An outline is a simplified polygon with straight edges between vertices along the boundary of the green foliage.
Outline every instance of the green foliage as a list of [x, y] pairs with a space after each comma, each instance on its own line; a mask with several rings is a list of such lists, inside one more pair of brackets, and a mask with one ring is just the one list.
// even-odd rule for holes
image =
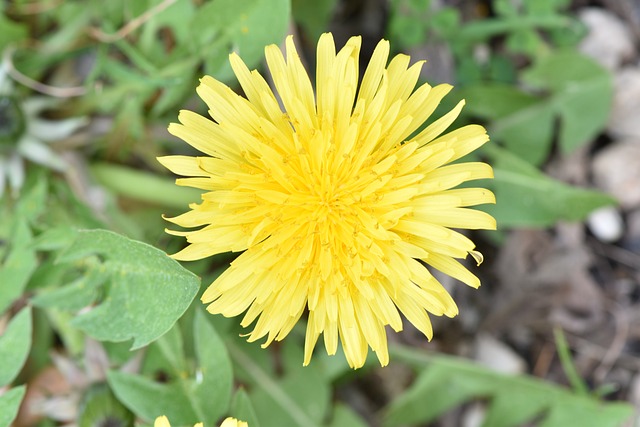
[[21, 403], [26, 391], [26, 386], [20, 386], [9, 390], [0, 396], [0, 427], [10, 427], [18, 412]]
[[296, 22], [304, 28], [311, 41], [317, 41], [322, 33], [326, 32], [330, 20], [338, 2], [337, 0], [318, 0], [314, 1], [298, 0], [293, 0], [291, 5], [293, 17]]
[[184, 370], [188, 363], [181, 344], [182, 338], [177, 327], [155, 344], [166, 361], [166, 370], [172, 374], [173, 381], [163, 385], [143, 376], [112, 371], [108, 375], [109, 383], [118, 398], [137, 415], [150, 421], [161, 415], [165, 415], [176, 425], [190, 425], [202, 421], [210, 425], [227, 412], [231, 399], [232, 373], [231, 364], [226, 348], [215, 330], [208, 322], [201, 312], [197, 310], [193, 326], [195, 345], [196, 372], [194, 376]]
[[20, 297], [26, 285], [37, 266], [37, 260], [35, 252], [30, 245], [32, 238], [31, 232], [28, 226], [24, 220], [15, 219], [16, 225], [12, 233], [10, 250], [0, 266], [0, 282], [2, 285], [0, 288], [0, 312], [4, 312], [16, 299]]
[[[186, 310], [199, 288], [199, 279], [161, 251], [149, 245], [128, 239], [113, 232], [102, 230], [86, 230], [77, 232], [72, 243], [59, 256], [58, 263], [77, 263], [83, 266], [82, 273], [83, 277], [62, 288], [51, 292], [55, 294], [34, 299], [34, 303], [44, 306], [74, 308], [95, 300], [97, 287], [103, 283], [108, 284], [102, 290], [104, 296], [98, 305], [87, 312], [76, 316], [72, 324], [99, 340], [122, 341], [133, 339], [132, 349], [139, 348], [162, 336]], [[64, 300], [71, 294], [76, 294], [69, 303]]]
[[601, 192], [573, 187], [548, 177], [532, 166], [506, 150], [495, 147], [489, 147], [484, 151], [490, 154], [494, 168], [495, 179], [485, 183], [493, 188], [496, 194], [497, 204], [484, 206], [483, 209], [495, 216], [498, 220], [499, 227], [542, 227], [552, 225], [559, 220], [578, 221], [585, 217], [594, 209], [615, 203], [615, 199]]
[[524, 91], [507, 84], [478, 84], [467, 87], [460, 92], [468, 103], [467, 113], [489, 121], [489, 130], [493, 139], [504, 143], [508, 149], [530, 163], [539, 165], [546, 160], [554, 139], [555, 122], [559, 118], [560, 124], [558, 142], [563, 152], [568, 153], [590, 141], [602, 130], [607, 122], [613, 95], [613, 84], [611, 75], [594, 61], [576, 52], [567, 51], [550, 54], [522, 73], [522, 81], [530, 90]]
[[630, 404], [616, 402], [606, 403], [593, 398], [577, 395], [567, 390], [535, 378], [504, 375], [464, 360], [445, 356], [424, 356], [410, 350], [399, 350], [397, 356], [406, 360], [421, 371], [414, 383], [405, 393], [394, 400], [387, 410], [384, 425], [388, 427], [409, 424], [428, 423], [450, 410], [471, 400], [480, 399], [487, 401], [488, 409], [482, 427], [507, 427], [518, 426], [534, 420], [539, 420], [538, 425], [546, 427], [563, 427], [569, 425], [578, 425], [586, 427], [615, 427], [620, 425], [632, 415], [633, 409]]
[[200, 200], [201, 191], [195, 189], [183, 187], [176, 187], [174, 179], [161, 177], [151, 173], [105, 163], [97, 163], [91, 166], [91, 171], [98, 182], [116, 194], [142, 201], [146, 201], [164, 206], [183, 209], [190, 204]]
[[[288, 339], [265, 350], [237, 336], [236, 320], [206, 315], [194, 297], [200, 292], [200, 279], [148, 243], [169, 250], [166, 237], [161, 237], [160, 209], [182, 209], [201, 198], [198, 190], [175, 187], [172, 178], [158, 176], [156, 156], [185, 149], [171, 146], [165, 130], [180, 108], [189, 108], [201, 73], [235, 84], [227, 56], [235, 50], [251, 68], [260, 67], [265, 44], [281, 43], [293, 18], [301, 35], [297, 40], [301, 53], [328, 29], [334, 14], [339, 11], [337, 0], [179, 0], [19, 2], [0, 3], [0, 52], [11, 46], [14, 67], [32, 79], [63, 87], [82, 85], [87, 93], [76, 100], [68, 99], [44, 115], [59, 117], [83, 115], [94, 119], [85, 132], [64, 143], [75, 163], [58, 177], [29, 164], [26, 183], [19, 198], [0, 198], [0, 312], [8, 323], [0, 340], [0, 386], [10, 387], [0, 395], [0, 427], [12, 424], [27, 387], [40, 370], [49, 366], [52, 347], [89, 372], [93, 368], [87, 335], [100, 340], [109, 370], [106, 380], [75, 391], [83, 394], [77, 425], [90, 425], [95, 414], [116, 410], [131, 424], [132, 414], [147, 424], [166, 414], [174, 425], [216, 425], [227, 415], [249, 422], [249, 427], [294, 426], [358, 427], [369, 424], [334, 393], [342, 384], [367, 374], [368, 367], [353, 373], [340, 356], [330, 357], [319, 351], [310, 367], [301, 367], [303, 331], [295, 327]], [[612, 96], [611, 74], [574, 49], [585, 29], [568, 12], [569, 0], [492, 0], [485, 15], [466, 23], [460, 10], [429, 0], [391, 0], [387, 33], [394, 49], [416, 48], [433, 41], [453, 56], [458, 94], [467, 99], [466, 118], [485, 121], [493, 142], [481, 154], [494, 166], [496, 179], [486, 184], [496, 192], [498, 204], [487, 208], [498, 220], [498, 227], [546, 227], [560, 220], [580, 221], [594, 209], [614, 202], [600, 192], [573, 187], [548, 177], [542, 170], [555, 142], [562, 153], [569, 153], [594, 139], [606, 123]], [[462, 404], [478, 400], [488, 403], [484, 427], [520, 425], [535, 420], [547, 427], [570, 425], [617, 426], [631, 413], [629, 405], [597, 401], [572, 367], [569, 350], [558, 342], [561, 360], [574, 392], [527, 376], [507, 377], [462, 360], [438, 356], [424, 357], [396, 350], [393, 363], [406, 363], [420, 372], [412, 387], [399, 395], [385, 411], [385, 425], [428, 423]], [[223, 270], [234, 253], [190, 265], [209, 282]], [[30, 89], [15, 83], [21, 97]], [[141, 359], [142, 367], [134, 374], [130, 368]], [[96, 399], [96, 386], [105, 394]], [[15, 313], [26, 302], [34, 304]]]
[[41, 174], [34, 174], [34, 178], [28, 182], [22, 196], [11, 210], [8, 204], [0, 208], [4, 223], [9, 228], [3, 232], [9, 244], [8, 252], [4, 255], [0, 252], [0, 298], [0, 313], [4, 312], [16, 299], [20, 297], [37, 267], [38, 263], [36, 252], [32, 245], [33, 234], [30, 226], [46, 208], [47, 184], [46, 180]]
[[13, 318], [0, 338], [0, 387], [4, 387], [12, 382], [18, 374], [26, 359], [31, 345], [31, 337], [32, 329], [31, 310], [29, 307], [25, 307]]

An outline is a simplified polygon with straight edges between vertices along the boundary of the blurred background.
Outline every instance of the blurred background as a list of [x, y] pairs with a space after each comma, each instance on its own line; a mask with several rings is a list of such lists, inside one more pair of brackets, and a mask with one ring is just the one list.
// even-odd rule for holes
[[[198, 191], [174, 186], [174, 179], [154, 158], [168, 154], [193, 154], [189, 147], [165, 131], [182, 108], [207, 113], [194, 91], [200, 77], [207, 73], [239, 90], [227, 60], [229, 52], [237, 51], [250, 68], [264, 70], [263, 47], [293, 33], [304, 63], [313, 75], [315, 46], [320, 33], [332, 31], [339, 48], [351, 35], [362, 35], [362, 71], [379, 39], [389, 39], [393, 53], [408, 53], [414, 61], [427, 59], [420, 81], [455, 85], [434, 118], [466, 98], [466, 107], [454, 126], [472, 122], [484, 124], [493, 140], [476, 155], [493, 165], [496, 179], [482, 184], [496, 192], [497, 205], [484, 208], [498, 219], [498, 231], [471, 233], [486, 261], [474, 270], [484, 285], [476, 291], [446, 276], [438, 276], [457, 301], [461, 314], [453, 319], [433, 318], [435, 337], [430, 343], [407, 322], [401, 334], [389, 334], [392, 364], [381, 369], [375, 360], [351, 372], [341, 356], [330, 358], [318, 352], [309, 368], [300, 368], [304, 327], [265, 350], [243, 341], [236, 319], [208, 318], [226, 346], [234, 373], [228, 380], [234, 391], [208, 424], [232, 409], [261, 426], [317, 425], [328, 426], [633, 426], [640, 404], [640, 2], [635, 0], [110, 0], [7, 0], [0, 2], [0, 298], [0, 361], [27, 360], [10, 373], [0, 373], [0, 425], [21, 407], [13, 426], [101, 426], [150, 425], [153, 400], [171, 407], [170, 393], [161, 399], [158, 389], [125, 378], [146, 378], [156, 384], [176, 384], [182, 378], [199, 383], [193, 333], [188, 330], [201, 307], [197, 298], [170, 334], [131, 355], [129, 337], [98, 336], [78, 321], [86, 308], [113, 290], [99, 280], [77, 282], [80, 273], [101, 257], [64, 256], [70, 229], [108, 230], [171, 253], [180, 249], [181, 239], [165, 235], [162, 214], [174, 216], [199, 199]], [[207, 285], [227, 266], [232, 256], [223, 255], [185, 265]], [[176, 401], [190, 400], [190, 387], [171, 389]], [[181, 354], [180, 370], [170, 363], [167, 347]], [[20, 399], [10, 393], [26, 383], [26, 393]], [[89, 297], [80, 290], [97, 284]]]

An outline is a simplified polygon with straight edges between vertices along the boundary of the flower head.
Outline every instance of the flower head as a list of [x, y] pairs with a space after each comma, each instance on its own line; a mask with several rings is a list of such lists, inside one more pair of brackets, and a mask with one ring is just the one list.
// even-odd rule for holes
[[201, 157], [169, 156], [158, 159], [173, 172], [188, 178], [177, 179], [177, 184], [203, 189], [202, 203], [191, 205], [188, 212], [168, 220], [182, 227], [203, 227], [194, 231], [167, 231], [187, 238], [189, 245], [173, 257], [180, 260], [193, 260], [228, 251], [244, 251], [201, 297], [209, 312], [234, 317], [244, 312], [243, 327], [256, 323], [248, 341], [266, 337], [265, 345], [285, 337], [304, 313], [308, 313], [304, 364], [308, 364], [319, 336], [323, 334], [327, 353], [334, 354], [340, 340], [350, 367], [362, 367], [370, 346], [383, 366], [389, 363], [385, 325], [397, 331], [402, 329], [401, 313], [430, 339], [433, 333], [428, 313], [453, 317], [458, 311], [455, 302], [425, 267], [425, 263], [476, 288], [480, 281], [455, 259], [469, 255], [479, 258], [472, 240], [449, 228], [495, 229], [495, 221], [489, 214], [466, 207], [495, 202], [492, 192], [482, 188], [452, 189], [465, 181], [493, 177], [490, 165], [478, 162], [449, 164], [489, 141], [484, 128], [473, 124], [441, 135], [457, 117], [464, 103], [418, 132], [452, 86], [423, 84], [414, 91], [423, 62], [409, 66], [409, 56], [397, 55], [388, 64], [389, 42], [380, 41], [359, 83], [358, 59], [361, 39], [353, 36], [337, 54], [331, 34], [324, 34], [318, 42], [315, 92], [290, 36], [286, 41], [286, 59], [276, 45], [266, 46], [266, 60], [285, 113], [269, 86], [257, 71], [250, 71], [236, 54], [230, 56], [231, 65], [247, 98], [238, 95], [222, 83], [208, 76], [203, 78], [197, 92], [206, 103], [213, 121], [189, 111], [180, 111], [180, 124], [170, 124], [169, 131], [205, 154]]

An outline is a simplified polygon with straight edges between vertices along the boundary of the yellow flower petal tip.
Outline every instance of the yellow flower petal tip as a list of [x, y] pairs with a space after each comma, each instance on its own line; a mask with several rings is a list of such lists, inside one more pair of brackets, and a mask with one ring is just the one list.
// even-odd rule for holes
[[429, 338], [433, 335], [429, 314], [455, 316], [459, 310], [449, 294], [424, 265], [431, 266], [475, 288], [481, 281], [458, 261], [470, 255], [480, 264], [482, 257], [471, 240], [455, 229], [495, 229], [495, 218], [472, 207], [496, 201], [490, 190], [478, 187], [455, 188], [464, 182], [493, 177], [492, 167], [482, 162], [456, 162], [489, 141], [484, 127], [472, 124], [448, 131], [465, 102], [421, 129], [452, 86], [422, 84], [417, 87], [421, 63], [410, 65], [409, 57], [401, 54], [389, 60], [389, 42], [380, 41], [361, 77], [359, 67], [360, 37], [353, 37], [337, 52], [331, 33], [326, 33], [319, 39], [314, 84], [304, 68], [291, 37], [286, 39], [286, 53], [272, 44], [264, 51], [277, 96], [259, 72], [250, 70], [236, 54], [229, 60], [246, 97], [240, 96], [212, 77], [203, 77], [197, 91], [206, 104], [212, 119], [181, 110], [178, 123], [170, 124], [169, 131], [203, 153], [201, 157], [165, 156], [160, 162], [182, 177], [177, 183], [202, 189], [202, 201], [183, 214], [166, 220], [191, 230], [169, 233], [184, 236], [189, 245], [173, 257], [180, 260], [194, 260], [229, 251], [243, 253], [209, 286], [202, 298], [209, 312], [230, 317], [243, 314], [242, 326], [255, 325], [247, 340], [265, 339], [263, 346], [284, 338], [304, 314], [307, 318], [304, 364], [308, 364], [321, 334], [328, 354], [334, 354], [340, 342], [350, 367], [362, 367], [370, 347], [384, 366], [388, 361], [386, 325], [399, 332], [402, 328], [402, 315]]
[[[241, 421], [231, 417], [227, 417], [219, 427], [248, 427], [248, 423]], [[160, 416], [156, 418], [154, 423], [154, 427], [171, 427], [169, 420], [166, 416]], [[203, 427], [203, 423], [196, 423], [193, 427]]]
[[246, 422], [240, 421], [234, 418], [228, 417], [223, 422], [220, 426], [221, 427], [248, 427], [248, 423]]

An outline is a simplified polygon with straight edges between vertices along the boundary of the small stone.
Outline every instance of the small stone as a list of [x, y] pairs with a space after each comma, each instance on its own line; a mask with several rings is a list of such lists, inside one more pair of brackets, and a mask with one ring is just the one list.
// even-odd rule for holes
[[587, 219], [587, 224], [590, 230], [597, 239], [603, 242], [609, 243], [617, 241], [622, 237], [624, 230], [624, 223], [620, 213], [614, 206], [605, 206], [592, 212]]
[[515, 375], [526, 372], [526, 362], [513, 350], [509, 346], [487, 334], [479, 334], [476, 340], [475, 347], [475, 359], [484, 365], [498, 372]]
[[612, 195], [616, 198], [624, 209], [631, 209], [640, 205], [640, 139], [629, 139], [616, 142], [597, 153], [593, 162], [593, 170], [595, 183], [599, 188]]
[[609, 70], [616, 70], [626, 60], [632, 58], [635, 53], [633, 42], [633, 37], [630, 31], [620, 19], [615, 15], [601, 8], [593, 7], [588, 7], [580, 10], [578, 14], [580, 20], [585, 24], [588, 29], [587, 35], [581, 42], [579, 47], [580, 51], [591, 57]]
[[635, 137], [639, 139], [637, 142], [640, 143], [640, 111], [640, 67], [627, 67], [616, 73], [615, 80], [614, 98], [609, 122], [607, 126], [608, 133], [616, 138]]

